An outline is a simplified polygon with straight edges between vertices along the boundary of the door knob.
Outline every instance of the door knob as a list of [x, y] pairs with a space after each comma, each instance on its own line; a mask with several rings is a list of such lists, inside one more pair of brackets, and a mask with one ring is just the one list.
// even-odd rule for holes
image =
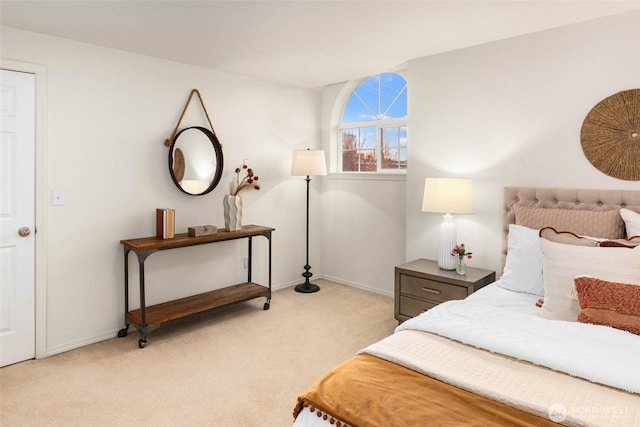
[[18, 234], [22, 237], [26, 237], [30, 235], [31, 233], [31, 231], [29, 227], [22, 227], [18, 230]]

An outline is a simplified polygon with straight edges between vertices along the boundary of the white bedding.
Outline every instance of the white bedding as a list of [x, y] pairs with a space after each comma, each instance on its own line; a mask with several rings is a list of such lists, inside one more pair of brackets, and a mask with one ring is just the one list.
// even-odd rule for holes
[[459, 388], [535, 415], [567, 426], [616, 427], [640, 427], [640, 395], [605, 386], [519, 360], [476, 348], [432, 333], [410, 329], [404, 329], [366, 348], [363, 352], [397, 364]]
[[482, 288], [468, 296], [465, 301], [477, 301], [477, 303], [502, 309], [535, 315], [541, 310], [536, 306], [536, 302], [541, 298], [539, 296], [527, 293], [512, 291], [499, 286], [500, 280]]
[[603, 326], [544, 319], [536, 315], [536, 296], [509, 291], [499, 287], [494, 283], [464, 300], [448, 301], [400, 325], [397, 330], [413, 329], [434, 333], [473, 346], [529, 362], [602, 384], [633, 392], [640, 393], [640, 337], [631, 333]]
[[[395, 332], [412, 329], [434, 333], [473, 346], [526, 361], [596, 382], [640, 394], [640, 337], [632, 334], [607, 327], [544, 319], [537, 316], [539, 309], [535, 304], [539, 296], [511, 291], [492, 283], [463, 300], [443, 303], [416, 317], [405, 322], [397, 328]], [[329, 423], [317, 417], [306, 408], [299, 415], [294, 424], [295, 427], [327, 427]], [[360, 352], [369, 352], [365, 348]]]

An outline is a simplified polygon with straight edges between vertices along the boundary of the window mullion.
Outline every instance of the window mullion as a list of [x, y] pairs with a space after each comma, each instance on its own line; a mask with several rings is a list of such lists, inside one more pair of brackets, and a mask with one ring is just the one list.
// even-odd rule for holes
[[[356, 144], [357, 162], [358, 168], [358, 172], [362, 172], [362, 164], [361, 159], [362, 161], [361, 152], [361, 148], [357, 145]], [[358, 128], [358, 136], [357, 141], [362, 141], [362, 128]]]
[[340, 129], [360, 128], [364, 127], [377, 126], [383, 127], [406, 126], [407, 122], [406, 118], [402, 118], [398, 119], [389, 119], [373, 121], [354, 122], [344, 123], [340, 123]]
[[376, 115], [366, 102], [362, 99], [358, 93], [354, 90], [353, 94], [360, 100], [365, 108], [371, 113], [374, 118], [376, 117]]
[[377, 153], [376, 157], [377, 171], [380, 171], [382, 168], [383, 146], [382, 148], [383, 141], [382, 134], [383, 129], [381, 126], [377, 126], [377, 142], [376, 140]]
[[406, 89], [407, 85], [405, 85], [401, 91], [399, 91], [395, 98], [392, 101], [389, 105], [389, 107], [385, 110], [384, 115], [385, 116], [399, 98], [403, 93]]
[[382, 119], [381, 111], [382, 103], [382, 79], [380, 75], [378, 75], [378, 115], [375, 117], [378, 119]]

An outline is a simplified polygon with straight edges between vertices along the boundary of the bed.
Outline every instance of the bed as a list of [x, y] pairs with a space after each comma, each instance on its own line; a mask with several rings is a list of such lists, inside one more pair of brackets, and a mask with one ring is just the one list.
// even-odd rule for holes
[[503, 273], [500, 279], [463, 300], [445, 302], [398, 326], [394, 334], [363, 349], [351, 359], [326, 373], [298, 397], [293, 410], [295, 427], [357, 426], [476, 425], [544, 426], [549, 425], [640, 426], [640, 191], [508, 187], [504, 189], [503, 208]]

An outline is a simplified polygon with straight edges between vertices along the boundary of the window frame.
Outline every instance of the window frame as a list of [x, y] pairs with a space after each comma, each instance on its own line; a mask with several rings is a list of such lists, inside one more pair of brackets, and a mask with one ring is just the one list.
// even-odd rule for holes
[[[366, 121], [343, 123], [344, 112], [347, 104], [357, 88], [365, 81], [374, 76], [387, 73], [399, 74], [406, 82], [405, 90], [408, 96], [408, 83], [404, 71], [395, 70], [382, 72], [346, 83], [335, 102], [333, 116], [333, 124], [331, 134], [331, 150], [335, 153], [330, 157], [336, 161], [331, 163], [330, 174], [349, 178], [378, 179], [406, 179], [407, 167], [403, 168], [382, 168], [382, 130], [386, 128], [396, 128], [405, 127], [407, 142], [404, 149], [408, 151], [408, 110], [406, 116], [399, 118], [391, 118]], [[350, 129], [364, 128], [366, 127], [375, 127], [376, 133], [376, 171], [343, 171], [343, 129]]]

